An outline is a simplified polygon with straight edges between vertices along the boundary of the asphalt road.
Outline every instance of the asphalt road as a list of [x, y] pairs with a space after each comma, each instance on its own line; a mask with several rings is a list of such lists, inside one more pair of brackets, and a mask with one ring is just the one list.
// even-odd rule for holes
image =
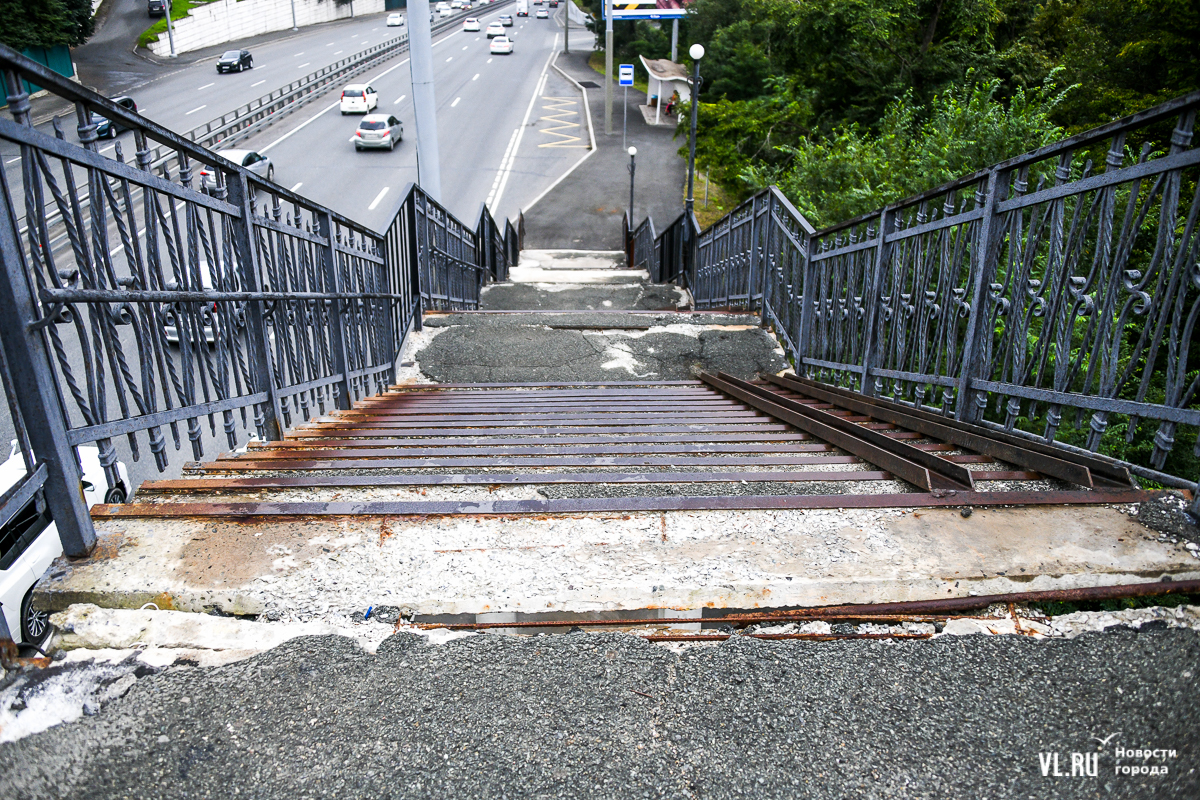
[[[45, 797], [451, 798], [556, 797], [635, 798], [1192, 798], [1200, 796], [1200, 697], [1194, 689], [1200, 638], [1194, 630], [1117, 631], [1041, 642], [1018, 636], [946, 637], [924, 642], [770, 642], [740, 638], [678, 653], [622, 635], [581, 633], [532, 637], [479, 636], [431, 647], [412, 634], [395, 635], [369, 656], [345, 638], [299, 638], [247, 661], [213, 669], [175, 667], [135, 682], [127, 694], [91, 716], [0, 747], [0, 794], [14, 800]], [[1117, 757], [1117, 748], [1161, 751], [1161, 758]], [[1165, 774], [1120, 774], [1119, 766], [1166, 768]], [[1095, 769], [1071, 776], [1074, 753]]]
[[[587, 138], [575, 91], [548, 67], [560, 41], [555, 21], [520, 17], [509, 31], [517, 43], [511, 56], [490, 55], [485, 34], [455, 30], [434, 36], [435, 72], [444, 205], [471, 227], [485, 198], [500, 222], [536, 197], [583, 155]], [[275, 181], [378, 230], [387, 230], [408, 182], [417, 180], [409, 59], [404, 55], [355, 80], [372, 82], [381, 94], [380, 111], [397, 114], [405, 124], [406, 138], [395, 151], [356, 152], [349, 140], [359, 119], [338, 114], [335, 91], [237, 147], [261, 150], [275, 162]], [[181, 58], [189, 64], [147, 68], [151, 77], [135, 84], [130, 76], [141, 75], [127, 63], [113, 29], [127, 35], [141, 23], [126, 8], [132, 0], [116, 0], [97, 39], [118, 65], [111, 94], [128, 91], [151, 119], [180, 131], [233, 109], [285, 83], [396, 34], [381, 14], [258, 39], [246, 46], [255, 54], [254, 70], [217, 76], [212, 59], [226, 47]], [[134, 486], [149, 478], [161, 477], [148, 455], [144, 435], [140, 434], [143, 458], [135, 464], [126, 439], [115, 440], [122, 460], [127, 463]], [[10, 188], [21, 210], [21, 167], [15, 146], [5, 141], [0, 149]], [[50, 232], [58, 269], [73, 267], [70, 240], [60, 226]], [[204, 423], [205, 458], [228, 449], [218, 418], [215, 437]], [[172, 452], [171, 476], [193, 457], [185, 437], [183, 451]], [[0, 408], [0, 442], [7, 442], [13, 435], [6, 404]], [[478, 8], [469, 13], [486, 22], [515, 8], [507, 6], [496, 9]], [[67, 334], [68, 358], [73, 365], [82, 361], [77, 342]], [[119, 135], [127, 161], [133, 155], [132, 133]], [[90, 75], [103, 70], [93, 48], [88, 53]], [[122, 255], [114, 252], [116, 274], [128, 275]], [[109, 246], [120, 245], [116, 227], [109, 223]], [[127, 335], [126, 353], [136, 361], [137, 347]], [[115, 155], [112, 143], [101, 143], [102, 154]], [[77, 185], [86, 189], [86, 176], [76, 169]], [[573, 31], [572, 43], [581, 47], [583, 32]], [[74, 401], [67, 397], [71, 415], [80, 424]], [[74, 124], [67, 124], [66, 139], [75, 140]]]

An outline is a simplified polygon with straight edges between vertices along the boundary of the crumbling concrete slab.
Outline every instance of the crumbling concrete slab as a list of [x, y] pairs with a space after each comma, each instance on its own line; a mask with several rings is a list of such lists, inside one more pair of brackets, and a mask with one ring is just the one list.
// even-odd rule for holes
[[277, 613], [295, 619], [365, 610], [368, 606], [389, 605], [419, 614], [777, 607], [882, 602], [1200, 578], [1200, 561], [1181, 544], [1169, 543], [1136, 521], [1134, 508], [1095, 507], [982, 508], [966, 519], [954, 509], [730, 512], [724, 511], [500, 517], [343, 518], [235, 520], [98, 520], [100, 545], [94, 557], [79, 561], [59, 560], [39, 589], [39, 602], [57, 611], [77, 602], [134, 609], [152, 600], [159, 608], [239, 614]]

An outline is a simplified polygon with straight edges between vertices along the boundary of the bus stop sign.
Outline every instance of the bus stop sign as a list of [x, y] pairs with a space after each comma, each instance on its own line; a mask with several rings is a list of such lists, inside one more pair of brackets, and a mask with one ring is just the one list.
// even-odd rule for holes
[[624, 86], [632, 86], [634, 83], [634, 64], [621, 64], [619, 67], [619, 85]]

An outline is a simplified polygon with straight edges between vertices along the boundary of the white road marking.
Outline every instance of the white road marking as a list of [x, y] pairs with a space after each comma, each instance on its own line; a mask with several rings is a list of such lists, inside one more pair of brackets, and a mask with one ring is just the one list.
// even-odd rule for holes
[[491, 58], [489, 58], [486, 63], [492, 63], [493, 59]]
[[557, 34], [555, 34], [551, 55], [547, 59], [541, 72], [521, 126], [515, 133], [515, 139], [512, 143], [511, 151], [507, 157], [507, 165], [502, 161], [501, 169], [494, 184], [492, 192], [485, 204], [490, 208], [495, 208], [499, 203], [505, 189], [515, 161], [524, 132], [528, 125], [530, 116], [537, 100], [542, 93], [548, 78], [547, 71], [556, 52]]
[[115, 148], [115, 144], [114, 144], [99, 150], [100, 153], [104, 153], [114, 149]]
[[451, 103], [450, 107], [452, 108], [457, 106], [461, 99], [461, 97], [456, 97], [454, 101]]
[[[462, 48], [464, 52], [465, 51], [469, 49], [469, 44], [468, 46], [465, 46]], [[212, 85], [211, 83], [210, 85]]]
[[489, 208], [493, 206], [493, 203], [496, 192], [503, 177], [519, 133], [519, 129], [513, 131], [501, 161], [500, 169], [495, 178], [491, 189], [485, 203]]
[[16, 157], [5, 162], [7, 164], [11, 164], [20, 161], [20, 157]]
[[475, 41], [480, 41], [481, 39], [481, 37], [477, 37], [476, 36]]
[[265, 83], [265, 79], [252, 84], [251, 88], [253, 88], [264, 83]]
[[325, 45], [326, 47], [333, 46], [334, 46], [335, 42], [331, 42]]
[[447, 63], [453, 60], [453, 56], [449, 57], [446, 60]]
[[298, 68], [302, 68], [307, 66], [310, 65], [311, 62], [306, 62], [296, 67]]
[[394, 100], [394, 104], [398, 104], [402, 102], [406, 97], [406, 95], [401, 95], [395, 102]]
[[473, 81], [478, 79], [480, 76], [480, 74], [478, 73], [474, 75], [472, 79]]
[[303, 182], [298, 182], [298, 183], [291, 187], [290, 191], [294, 192], [298, 190], [303, 184]]
[[338, 50], [340, 51], [336, 51], [332, 54], [336, 55], [340, 54], [345, 51], [341, 50]]
[[202, 105], [196, 108], [195, 108], [190, 111], [186, 112], [185, 116], [186, 115], [189, 115], [199, 111], [207, 107], [206, 105]]
[[377, 207], [388, 192], [390, 187], [384, 187], [379, 193], [368, 207], [368, 211], [372, 211]]
[[214, 83], [210, 83], [205, 85], [198, 88], [198, 90], [203, 90], [212, 86], [216, 84]]
[[294, 57], [298, 57], [304, 55], [304, 51], [299, 52], [301, 53], [294, 54], [293, 58]]

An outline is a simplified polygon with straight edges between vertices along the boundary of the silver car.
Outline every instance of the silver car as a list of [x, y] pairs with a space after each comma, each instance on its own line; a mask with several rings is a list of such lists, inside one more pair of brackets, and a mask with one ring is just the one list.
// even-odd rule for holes
[[394, 149], [396, 143], [403, 139], [403, 125], [395, 116], [384, 114], [370, 114], [362, 118], [354, 136], [351, 140], [354, 144], [357, 151], [367, 148], [384, 148], [390, 150]]
[[[244, 167], [253, 173], [269, 181], [273, 181], [273, 164], [269, 158], [254, 151], [235, 149], [217, 151], [218, 154], [231, 161]], [[201, 190], [210, 191], [216, 188], [217, 184], [215, 173], [212, 168], [205, 166], [200, 170]]]

